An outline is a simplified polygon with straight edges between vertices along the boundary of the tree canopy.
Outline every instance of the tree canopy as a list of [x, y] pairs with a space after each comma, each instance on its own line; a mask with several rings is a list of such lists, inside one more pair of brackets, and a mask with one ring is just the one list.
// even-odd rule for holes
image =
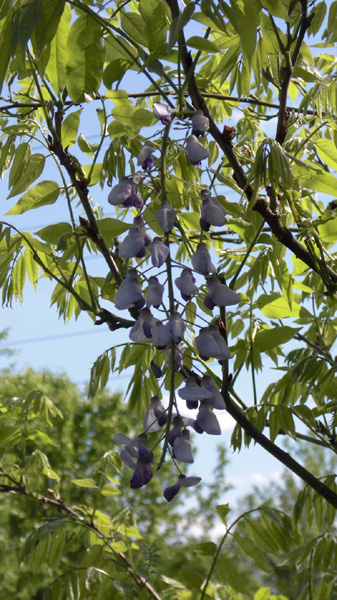
[[[284, 438], [336, 454], [336, 312], [337, 270], [335, 250], [337, 141], [335, 56], [337, 4], [304, 0], [237, 0], [225, 1], [130, 0], [106, 3], [76, 0], [3, 0], [0, 4], [0, 46], [1, 120], [0, 174], [8, 184], [10, 207], [0, 224], [0, 285], [5, 308], [23, 297], [27, 281], [38, 291], [42, 276], [54, 284], [50, 303], [66, 321], [86, 312], [93, 326], [106, 328], [110, 342], [92, 366], [86, 410], [75, 415], [66, 403], [66, 431], [57, 425], [57, 442], [49, 442], [46, 427], [60, 419], [62, 411], [40, 384], [30, 389], [29, 377], [18, 395], [5, 391], [0, 415], [1, 493], [44, 508], [46, 521], [29, 535], [20, 557], [34, 567], [47, 560], [49, 580], [43, 579], [43, 600], [70, 598], [172, 598], [193, 600], [211, 598], [289, 598], [334, 598], [337, 551], [334, 530], [337, 490], [333, 467], [321, 473], [281, 447]], [[138, 554], [138, 529], [124, 518], [136, 496], [138, 513], [151, 540], [151, 527], [158, 528], [160, 512], [177, 503], [187, 493], [199, 498], [200, 477], [192, 468], [199, 435], [221, 435], [218, 413], [226, 409], [236, 423], [231, 440], [234, 451], [256, 442], [302, 481], [291, 513], [267, 502], [228, 522], [228, 505], [219, 504], [215, 488], [212, 514], [220, 517], [227, 530], [219, 544], [207, 539], [195, 547], [202, 558], [198, 574], [190, 547], [178, 576], [144, 570]], [[106, 440], [105, 426], [95, 422], [97, 405], [111, 375], [132, 367], [124, 414], [117, 399], [99, 408], [114, 427], [113, 439]], [[23, 227], [25, 212], [57, 204], [64, 217], [32, 233]], [[54, 577], [52, 573], [73, 538], [85, 547], [85, 556]], [[248, 579], [239, 570], [247, 554], [269, 578]], [[60, 448], [70, 442], [74, 488], [67, 487], [68, 473]], [[113, 496], [115, 517], [99, 508], [102, 497]], [[283, 589], [280, 580], [296, 573], [296, 590]], [[70, 437], [75, 418], [83, 421], [85, 445], [79, 433]], [[98, 275], [88, 258], [99, 255], [104, 275]], [[236, 542], [232, 559], [224, 549], [230, 537]], [[274, 368], [270, 384], [265, 375], [268, 364]], [[121, 492], [120, 505], [114, 496], [116, 485]], [[83, 500], [76, 487], [89, 489]], [[35, 427], [35, 418], [44, 420], [45, 426]], [[261, 392], [256, 379], [266, 381]], [[97, 134], [92, 142], [93, 120]]]

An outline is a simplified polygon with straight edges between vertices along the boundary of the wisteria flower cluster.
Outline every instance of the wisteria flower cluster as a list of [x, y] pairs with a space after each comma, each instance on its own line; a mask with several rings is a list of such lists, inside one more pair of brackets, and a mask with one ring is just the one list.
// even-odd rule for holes
[[[240, 302], [240, 296], [228, 287], [219, 277], [206, 243], [200, 240], [190, 258], [190, 265], [173, 264], [170, 252], [170, 235], [175, 227], [178, 211], [170, 205], [164, 194], [159, 208], [153, 214], [162, 232], [162, 236], [157, 236], [152, 240], [147, 231], [147, 225], [141, 213], [144, 205], [140, 189], [147, 172], [155, 167], [154, 151], [160, 146], [149, 140], [144, 143], [137, 158], [137, 165], [144, 169], [131, 176], [122, 177], [109, 193], [108, 202], [116, 206], [131, 207], [139, 211], [117, 251], [122, 260], [144, 260], [151, 263], [150, 270], [158, 270], [147, 277], [136, 266], [129, 264], [125, 276], [116, 293], [114, 301], [116, 309], [123, 310], [134, 308], [138, 309], [138, 316], [128, 335], [132, 342], [152, 344], [153, 354], [151, 370], [158, 382], [158, 391], [150, 400], [143, 420], [143, 432], [134, 439], [122, 434], [115, 435], [114, 440], [123, 446], [120, 458], [134, 472], [130, 481], [131, 488], [138, 489], [148, 484], [153, 476], [154, 448], [163, 441], [162, 463], [168, 450], [179, 472], [176, 482], [164, 490], [164, 498], [170, 502], [182, 488], [193, 486], [200, 482], [200, 477], [190, 477], [181, 472], [178, 463], [192, 464], [194, 460], [191, 441], [191, 431], [201, 434], [220, 435], [221, 430], [216, 411], [226, 410], [225, 401], [212, 376], [208, 373], [198, 373], [184, 365], [184, 357], [188, 327], [186, 316], [187, 303], [194, 297], [200, 294], [203, 284], [198, 284], [198, 279], [203, 278], [207, 288], [203, 301], [206, 308], [212, 312], [214, 308], [231, 306]], [[211, 358], [222, 362], [232, 358], [223, 332], [216, 320], [200, 327], [193, 340], [200, 360], [206, 362]], [[185, 140], [185, 150], [192, 165], [197, 165], [209, 155], [207, 148], [199, 140], [208, 132], [209, 122], [200, 110], [192, 115], [192, 131]], [[211, 227], [223, 227], [226, 222], [226, 212], [219, 199], [212, 194], [210, 189], [204, 188], [200, 194], [200, 229], [207, 232]], [[184, 381], [176, 393], [171, 386], [169, 406], [165, 406], [162, 401], [161, 387], [166, 379], [161, 366], [165, 355], [167, 362], [166, 374], [173, 371], [181, 373]], [[174, 118], [165, 104], [155, 102], [153, 108], [155, 117], [169, 130]], [[195, 411], [195, 417], [182, 416], [180, 409], [181, 400], [186, 405], [186, 409]], [[169, 289], [169, 308], [165, 307], [164, 294]], [[166, 265], [165, 278], [159, 269]], [[150, 441], [154, 433], [155, 441]]]

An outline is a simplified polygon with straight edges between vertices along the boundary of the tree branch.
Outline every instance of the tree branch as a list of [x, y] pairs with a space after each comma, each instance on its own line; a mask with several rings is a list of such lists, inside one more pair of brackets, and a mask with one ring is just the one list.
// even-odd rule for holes
[[0, 481], [0, 493], [13, 493], [20, 494], [51, 506], [65, 513], [70, 516], [74, 517], [82, 523], [86, 527], [95, 533], [107, 543], [112, 551], [121, 561], [140, 588], [146, 588], [150, 595], [155, 600], [162, 600], [158, 593], [154, 589], [147, 581], [146, 579], [134, 571], [130, 562], [127, 558], [124, 553], [115, 551], [107, 538], [101, 530], [97, 527], [95, 523], [84, 518], [71, 508], [64, 503], [62, 499], [58, 498], [52, 498], [38, 494], [18, 484], [10, 485], [4, 483]]

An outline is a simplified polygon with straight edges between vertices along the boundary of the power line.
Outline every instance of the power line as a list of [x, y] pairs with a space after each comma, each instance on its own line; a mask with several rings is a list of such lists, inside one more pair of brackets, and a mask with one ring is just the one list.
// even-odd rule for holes
[[5, 344], [7, 346], [12, 346], [21, 345], [29, 343], [43, 342], [58, 339], [88, 335], [100, 333], [103, 333], [103, 331], [98, 329], [92, 329], [90, 330], [85, 330], [77, 332], [68, 333], [62, 334], [58, 334], [47, 336], [28, 339], [20, 340], [9, 342], [6, 341]]

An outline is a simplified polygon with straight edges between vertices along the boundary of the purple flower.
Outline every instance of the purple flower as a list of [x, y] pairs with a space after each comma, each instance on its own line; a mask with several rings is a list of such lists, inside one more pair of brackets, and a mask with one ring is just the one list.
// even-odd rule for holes
[[167, 105], [164, 104], [159, 102], [154, 102], [153, 105], [153, 112], [155, 117], [163, 123], [161, 124], [168, 125], [171, 121], [171, 116]]
[[175, 216], [176, 218], [177, 211], [171, 207], [169, 203], [165, 200], [161, 205], [161, 206], [154, 214], [160, 226], [164, 233], [168, 233], [171, 232], [174, 226]]
[[125, 207], [133, 206], [136, 208], [143, 208], [144, 202], [139, 192], [138, 188], [146, 174], [140, 171], [135, 173], [135, 175], [131, 177], [124, 177], [120, 178], [119, 183], [111, 189], [108, 198], [108, 202], [113, 205], [122, 205]]
[[209, 154], [208, 150], [200, 143], [195, 135], [190, 135], [186, 140], [185, 148], [189, 159], [192, 165], [199, 165], [202, 160], [208, 158]]
[[[182, 346], [177, 345], [175, 348], [175, 368], [178, 373], [181, 370], [184, 365], [182, 358], [182, 356], [184, 352], [184, 348], [180, 347]], [[171, 368], [172, 360], [172, 353], [170, 348], [165, 350], [165, 354], [167, 354], [168, 358], [168, 366], [169, 370]]]
[[181, 342], [183, 340], [186, 328], [186, 325], [180, 314], [176, 311], [171, 317], [168, 324], [172, 342], [177, 343]]
[[156, 267], [161, 267], [167, 259], [169, 252], [169, 247], [164, 244], [163, 240], [159, 237], [155, 237], [153, 240], [150, 251], [152, 265]]
[[195, 253], [191, 256], [191, 260], [193, 268], [198, 272], [202, 274], [207, 275], [210, 273], [216, 273], [216, 268], [212, 263], [210, 255], [204, 242], [198, 244]]
[[193, 275], [191, 270], [187, 268], [184, 268], [180, 276], [175, 279], [175, 284], [181, 293], [183, 300], [188, 301], [194, 294], [198, 294], [199, 292], [198, 288], [195, 284], [195, 279]]
[[137, 160], [137, 165], [142, 167], [144, 170], [148, 169], [152, 169], [154, 165], [154, 159], [153, 154], [152, 154], [155, 149], [155, 147], [152, 141], [146, 141], [144, 145], [142, 147]]
[[211, 324], [211, 326], [200, 329], [199, 335], [195, 338], [195, 342], [200, 358], [207, 360], [211, 357], [221, 360], [227, 360], [231, 358], [230, 352], [224, 339], [220, 334], [217, 326]]
[[211, 404], [207, 401], [201, 401], [197, 417], [197, 422], [201, 429], [210, 435], [221, 435], [221, 429], [218, 421], [212, 409]]
[[112, 188], [108, 196], [108, 202], [114, 206], [121, 205], [128, 201], [132, 193], [132, 189], [131, 185], [130, 178], [124, 176], [119, 179], [119, 183]]
[[153, 306], [158, 309], [162, 302], [162, 298], [164, 290], [164, 285], [160, 284], [156, 276], [151, 276], [149, 279], [147, 291], [146, 302], [147, 307]]
[[153, 454], [146, 448], [147, 440], [147, 434], [141, 434], [135, 439], [131, 439], [123, 434], [117, 434], [113, 437], [115, 441], [124, 445], [124, 448], [120, 454], [122, 461], [134, 471], [133, 475], [130, 482], [130, 487], [133, 489], [139, 489], [148, 483], [151, 479], [153, 475], [151, 467], [153, 460]]
[[178, 390], [178, 394], [181, 399], [188, 401], [209, 400], [212, 396], [212, 392], [204, 387], [203, 388], [199, 386], [194, 376], [189, 376], [186, 380], [184, 387]]
[[152, 433], [157, 431], [166, 424], [167, 420], [167, 415], [164, 407], [161, 402], [160, 398], [157, 396], [151, 397], [150, 405], [147, 410], [143, 422], [144, 428], [148, 433]]
[[168, 324], [164, 324], [157, 320], [155, 324], [151, 329], [151, 332], [153, 340], [152, 346], [161, 349], [165, 349], [171, 342], [171, 335], [170, 330]]
[[124, 239], [119, 250], [119, 255], [121, 258], [128, 259], [134, 257], [141, 258], [145, 256], [146, 252], [146, 247], [151, 243], [151, 239], [145, 229], [144, 219], [140, 216], [134, 218], [133, 226], [129, 230], [127, 235]]
[[190, 487], [196, 485], [201, 481], [201, 477], [193, 477], [191, 476], [187, 477], [182, 474], [178, 476], [177, 482], [173, 486], [167, 487], [164, 491], [164, 495], [165, 499], [169, 502], [179, 493], [180, 489], [186, 487]]
[[124, 280], [123, 280], [116, 293], [114, 301], [117, 309], [120, 310], [127, 309], [135, 306], [138, 308], [142, 308], [145, 303], [142, 293], [141, 288], [138, 282], [137, 273], [136, 269], [129, 269]]
[[[217, 198], [212, 198], [209, 192], [209, 195], [201, 195], [203, 199], [202, 202], [200, 223], [201, 227], [204, 231], [208, 231], [211, 225], [216, 226], [222, 226], [227, 222], [226, 216], [226, 212], [225, 210]], [[205, 192], [210, 190], [202, 190]]]
[[202, 136], [206, 136], [205, 135], [209, 128], [209, 120], [208, 118], [204, 116], [203, 112], [200, 110], [196, 110], [198, 111], [195, 111], [192, 117], [192, 135], [196, 136], [197, 137]]
[[207, 399], [210, 403], [214, 409], [224, 410], [226, 407], [224, 399], [222, 395], [216, 386], [212, 378], [208, 375], [204, 375], [201, 380], [201, 388], [208, 391], [211, 395]]
[[151, 313], [150, 309], [146, 308], [140, 310], [140, 314], [130, 331], [129, 336], [130, 339], [135, 342], [146, 342], [152, 337], [151, 332], [151, 328], [155, 325], [156, 321], [155, 317]]
[[207, 280], [208, 291], [208, 295], [204, 298], [204, 303], [211, 311], [216, 306], [231, 306], [240, 302], [241, 299], [239, 295], [234, 292], [225, 284], [221, 284], [216, 276], [212, 276]]
[[176, 437], [173, 444], [173, 454], [176, 459], [182, 462], [188, 463], [192, 464], [194, 461], [192, 453], [192, 448], [190, 440], [190, 433], [187, 429], [183, 429], [180, 436]]

